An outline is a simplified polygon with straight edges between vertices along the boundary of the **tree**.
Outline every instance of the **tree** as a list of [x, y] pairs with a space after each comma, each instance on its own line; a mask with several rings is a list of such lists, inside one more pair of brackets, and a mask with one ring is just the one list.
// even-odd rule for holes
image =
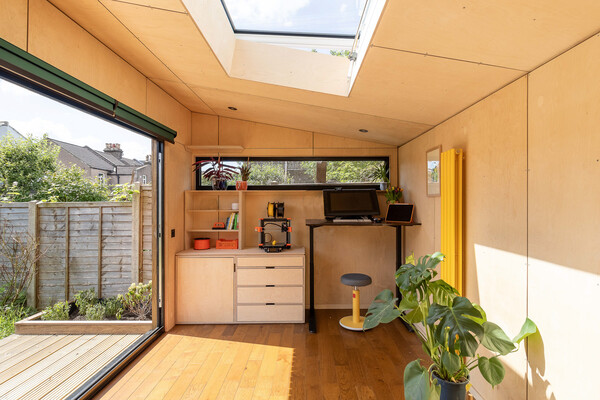
[[76, 165], [74, 165], [68, 168], [64, 167], [60, 167], [47, 178], [47, 189], [37, 196], [37, 200], [46, 200], [50, 202], [73, 202], [80, 201], [84, 202], [103, 201], [109, 200], [110, 191], [105, 184], [97, 180], [91, 180], [85, 176], [85, 171]]
[[48, 188], [47, 177], [58, 170], [58, 158], [59, 148], [48, 141], [46, 136], [38, 138], [29, 135], [23, 139], [7, 136], [0, 141], [0, 197], [5, 197], [11, 193], [10, 198], [17, 202], [24, 202], [37, 199], [38, 194], [42, 193]]

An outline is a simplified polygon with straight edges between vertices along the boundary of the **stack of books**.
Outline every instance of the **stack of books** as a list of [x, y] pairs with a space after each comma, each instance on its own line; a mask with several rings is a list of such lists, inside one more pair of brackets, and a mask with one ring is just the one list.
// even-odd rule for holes
[[225, 228], [228, 230], [237, 230], [239, 226], [238, 215], [239, 214], [234, 212], [230, 214], [230, 215], [227, 219], [225, 224]]

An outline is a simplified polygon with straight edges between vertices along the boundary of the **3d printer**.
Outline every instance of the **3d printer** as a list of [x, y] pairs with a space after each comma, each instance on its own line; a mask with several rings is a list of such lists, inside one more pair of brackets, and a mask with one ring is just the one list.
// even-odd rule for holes
[[291, 248], [291, 233], [292, 231], [290, 218], [284, 218], [284, 203], [268, 203], [267, 208], [267, 212], [268, 218], [261, 218], [259, 222], [261, 224], [254, 229], [259, 233], [259, 242], [258, 246], [267, 252], [280, 252], [284, 249]]

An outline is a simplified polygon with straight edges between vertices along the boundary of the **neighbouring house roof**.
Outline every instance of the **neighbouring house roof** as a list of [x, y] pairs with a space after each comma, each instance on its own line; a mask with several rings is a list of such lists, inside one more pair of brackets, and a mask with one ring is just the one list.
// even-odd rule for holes
[[92, 149], [87, 146], [80, 146], [65, 142], [54, 139], [48, 139], [52, 142], [60, 147], [65, 151], [69, 153], [87, 165], [93, 168], [106, 171], [113, 172], [115, 166], [107, 161], [107, 160], [101, 157]]
[[22, 139], [24, 136], [20, 134], [17, 130], [10, 126], [9, 122], [5, 121], [0, 121], [0, 140], [4, 138], [6, 136], [11, 136], [14, 138]]

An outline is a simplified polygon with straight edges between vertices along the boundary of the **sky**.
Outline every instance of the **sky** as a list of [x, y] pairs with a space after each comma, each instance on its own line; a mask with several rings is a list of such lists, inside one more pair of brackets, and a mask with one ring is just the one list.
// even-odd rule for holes
[[248, 30], [283, 31], [292, 32], [355, 34], [357, 29], [365, 2], [364, 0], [236, 0], [225, 0], [226, 5], [237, 29]]
[[106, 143], [119, 143], [124, 152], [123, 157], [144, 160], [146, 155], [151, 154], [151, 140], [141, 135], [46, 97], [7, 81], [0, 78], [0, 121], [8, 121], [11, 126], [23, 135], [30, 134], [40, 138], [45, 132], [51, 138], [82, 146], [86, 145], [96, 150], [103, 150]]

